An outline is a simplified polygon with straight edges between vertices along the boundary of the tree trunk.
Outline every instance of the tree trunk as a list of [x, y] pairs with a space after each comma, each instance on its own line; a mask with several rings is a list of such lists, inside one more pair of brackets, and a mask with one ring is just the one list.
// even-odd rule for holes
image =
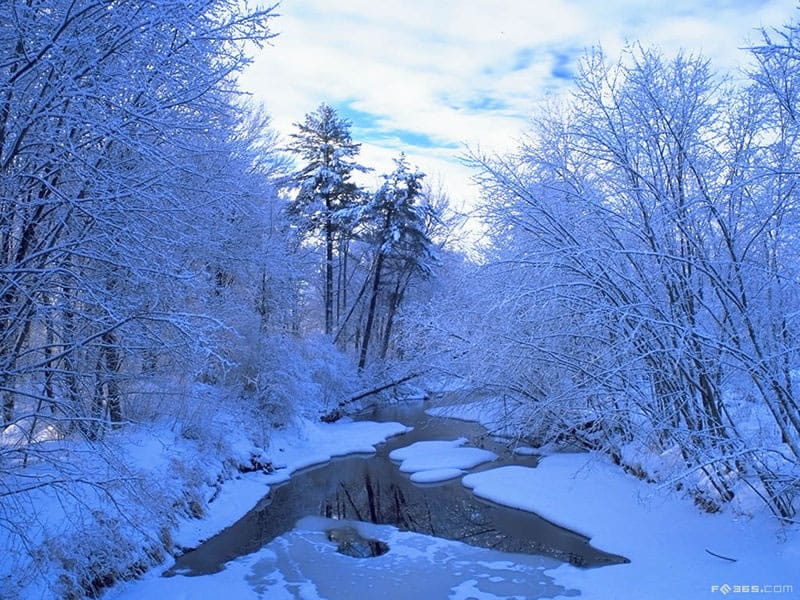
[[383, 253], [379, 250], [376, 260], [375, 270], [372, 289], [366, 323], [360, 353], [358, 368], [360, 371], [365, 367], [370, 339], [375, 315], [380, 284], [384, 257]]
[[107, 404], [110, 422], [117, 427], [123, 420], [121, 405], [121, 394], [117, 377], [121, 369], [122, 363], [122, 355], [116, 337], [113, 332], [109, 332], [102, 336], [103, 343], [104, 367], [106, 383]]
[[325, 263], [325, 292], [324, 296], [325, 310], [325, 334], [330, 335], [333, 330], [333, 261], [334, 250], [333, 247], [334, 242], [333, 237], [333, 225], [329, 215], [326, 220], [325, 229], [326, 256]]
[[380, 359], [385, 359], [387, 354], [391, 336], [394, 319], [398, 308], [402, 298], [405, 287], [402, 283], [402, 277], [398, 277], [394, 290], [391, 295], [387, 312], [386, 324], [383, 333], [380, 354]]
[[336, 304], [336, 315], [335, 320], [337, 328], [341, 322], [344, 314], [347, 309], [347, 294], [348, 280], [347, 276], [348, 268], [348, 241], [342, 237], [339, 241], [338, 252], [338, 261], [339, 267], [337, 281]]
[[[338, 343], [342, 335], [346, 328], [346, 326], [359, 304], [369, 284], [369, 273], [364, 280], [358, 293], [351, 307], [342, 321], [338, 324], [338, 329], [334, 338], [334, 343]], [[341, 346], [343, 348], [345, 344], [343, 342]], [[356, 337], [358, 335], [356, 331]]]

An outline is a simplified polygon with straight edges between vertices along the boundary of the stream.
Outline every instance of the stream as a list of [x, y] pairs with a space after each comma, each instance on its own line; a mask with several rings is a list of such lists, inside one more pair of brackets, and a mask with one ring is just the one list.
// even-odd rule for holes
[[536, 456], [516, 456], [499, 440], [493, 438], [477, 423], [426, 415], [427, 402], [410, 402], [370, 410], [357, 418], [378, 421], [397, 421], [415, 428], [411, 432], [391, 438], [370, 455], [351, 455], [295, 473], [288, 482], [278, 485], [238, 522], [177, 559], [175, 564], [165, 575], [199, 576], [220, 572], [228, 562], [257, 551], [276, 539], [292, 531], [303, 518], [313, 517], [390, 525], [400, 530], [462, 542], [471, 546], [504, 552], [538, 556], [583, 567], [596, 567], [627, 562], [625, 558], [593, 547], [586, 537], [549, 522], [535, 514], [487, 502], [477, 498], [456, 479], [436, 484], [414, 484], [388, 456], [392, 450], [422, 440], [451, 440], [465, 436], [469, 446], [484, 448], [497, 454], [499, 458], [476, 468], [473, 472], [509, 464], [536, 466]]

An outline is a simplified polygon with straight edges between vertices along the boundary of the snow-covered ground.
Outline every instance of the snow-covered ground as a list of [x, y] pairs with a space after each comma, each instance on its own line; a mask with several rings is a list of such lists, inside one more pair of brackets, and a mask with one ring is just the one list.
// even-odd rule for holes
[[[748, 517], [728, 509], [715, 515], [704, 513], [671, 489], [644, 482], [626, 474], [597, 454], [550, 454], [536, 467], [502, 466], [468, 474], [463, 473], [495, 456], [457, 440], [414, 442], [391, 453], [399, 467], [423, 483], [463, 476], [462, 482], [480, 498], [530, 511], [591, 537], [594, 547], [629, 558], [631, 563], [585, 570], [542, 557], [506, 554], [385, 526], [351, 522], [363, 536], [387, 542], [390, 549], [384, 556], [362, 559], [341, 555], [324, 533], [333, 523], [317, 517], [303, 519], [292, 529], [256, 552], [228, 563], [223, 571], [210, 575], [161, 577], [173, 562], [169, 559], [137, 580], [118, 583], [103, 595], [110, 600], [161, 598], [350, 598], [362, 595], [385, 598], [564, 598], [687, 598], [800, 596], [800, 527], [781, 527], [767, 515], [756, 512]], [[373, 452], [375, 445], [408, 429], [404, 424], [345, 421], [329, 424], [299, 420], [286, 429], [271, 432], [268, 443], [256, 443], [239, 423], [218, 418], [213, 422], [220, 439], [193, 439], [187, 432], [164, 427], [140, 427], [109, 443], [111, 454], [127, 456], [132, 474], [147, 468], [151, 482], [161, 479], [159, 487], [136, 488], [161, 499], [165, 513], [175, 512], [174, 504], [187, 482], [198, 481], [198, 501], [206, 505], [202, 519], [183, 517], [171, 535], [177, 546], [192, 547], [238, 520], [268, 492], [270, 486], [286, 480], [295, 471], [345, 454]], [[42, 540], [43, 547], [72, 556], [98, 545], [86, 528], [61, 532], [53, 525], [59, 514], [69, 516], [64, 497], [47, 498], [44, 490], [35, 498], [38, 523], [63, 536]], [[21, 598], [48, 598], [52, 587], [42, 583], [59, 575], [50, 556], [38, 566], [40, 581], [17, 590]], [[144, 513], [128, 515], [151, 540], [167, 520], [147, 522]], [[229, 465], [246, 465], [254, 456], [262, 464], [271, 464], [276, 470], [236, 475]], [[118, 543], [134, 543], [136, 539], [121, 521]], [[473, 405], [458, 415], [465, 420], [480, 418], [481, 413]], [[13, 562], [8, 551], [0, 559], [5, 569]], [[448, 417], [459, 410], [447, 407]], [[220, 473], [229, 478], [220, 485]]]
[[[583, 570], [567, 564], [550, 573], [558, 584], [581, 590], [581, 597], [598, 599], [629, 598], [661, 599], [721, 597], [727, 584], [731, 598], [740, 594], [789, 597], [800, 596], [800, 532], [797, 528], [781, 529], [775, 520], [763, 515], [737, 518], [728, 513], [704, 514], [690, 502], [652, 484], [648, 484], [624, 473], [602, 456], [586, 454], [554, 454], [543, 458], [537, 467], [508, 466], [464, 476], [462, 482], [480, 497], [506, 505], [535, 512], [552, 521], [589, 536], [594, 546], [630, 558], [630, 564]], [[755, 586], [764, 587], [766, 591], [755, 593]], [[713, 556], [711, 552], [735, 561]]]
[[[277, 538], [256, 552], [228, 563], [223, 571], [210, 575], [161, 577], [166, 567], [151, 571], [141, 580], [123, 583], [105, 594], [111, 600], [154, 598], [199, 599], [210, 598], [298, 598], [349, 599], [365, 593], [370, 597], [393, 598], [519, 598], [573, 596], [579, 593], [553, 582], [547, 571], [558, 567], [560, 563], [550, 558], [503, 553], [416, 533], [401, 531], [391, 526], [348, 521], [365, 537], [382, 540], [389, 545], [389, 552], [377, 558], [357, 559], [336, 552], [336, 545], [326, 538], [325, 530], [343, 523], [316, 517], [309, 517], [301, 520], [293, 530]], [[397, 423], [342, 422], [329, 425], [305, 424], [301, 438], [285, 437], [272, 440], [270, 457], [276, 466], [286, 468], [269, 475], [251, 473], [226, 484], [202, 521], [185, 521], [178, 535], [181, 544], [191, 545], [228, 525], [265, 494], [270, 484], [285, 480], [287, 474], [342, 454], [372, 451], [372, 445], [390, 436], [406, 431], [406, 427]], [[460, 474], [478, 464], [495, 459], [496, 455], [485, 450], [464, 447], [466, 439], [418, 442], [397, 450], [391, 455], [408, 466], [407, 472], [438, 480], [447, 478], [434, 476], [452, 469]]]
[[[191, 395], [191, 412], [174, 418], [142, 418], [141, 423], [110, 431], [102, 443], [54, 439], [42, 442], [23, 475], [28, 479], [18, 482], [5, 475], [3, 491], [23, 488], [27, 482], [36, 482], [26, 491], [0, 497], [0, 598], [41, 600], [75, 596], [96, 578], [114, 581], [153, 567], [159, 573], [169, 560], [164, 547], [192, 547], [238, 520], [269, 491], [269, 486], [286, 480], [297, 470], [345, 454], [375, 452], [375, 445], [408, 429], [399, 423], [371, 423], [346, 421], [328, 425], [299, 418], [280, 430], [259, 422], [258, 417], [209, 386], [195, 385]], [[258, 470], [242, 474], [239, 469], [251, 469], [259, 463], [275, 468], [270, 475]], [[0, 439], [8, 447], [12, 442], [8, 427]], [[64, 457], [60, 462], [44, 460], [52, 456]]]
[[[667, 487], [647, 483], [625, 473], [603, 456], [595, 454], [565, 454], [553, 453], [543, 458], [537, 467], [507, 466], [464, 476], [462, 483], [484, 499], [536, 513], [551, 521], [590, 537], [594, 546], [631, 559], [629, 564], [586, 570], [565, 564], [552, 573], [557, 583], [581, 590], [582, 597], [603, 599], [626, 598], [670, 599], [724, 596], [800, 597], [800, 526], [781, 526], [760, 504], [753, 513], [729, 507], [717, 514], [702, 513], [690, 500]], [[432, 408], [427, 413], [479, 422], [490, 428], [497, 423], [505, 405], [498, 398], [485, 401]], [[525, 456], [533, 449], [519, 447], [514, 451]]]
[[[544, 457], [537, 468], [505, 466], [463, 476], [462, 483], [484, 499], [537, 513], [557, 523], [590, 536], [595, 547], [629, 557], [630, 563], [586, 570], [541, 557], [506, 554], [383, 526], [351, 522], [363, 536], [387, 542], [390, 552], [375, 558], [357, 559], [337, 553], [324, 531], [339, 523], [316, 517], [301, 520], [295, 528], [256, 552], [229, 563], [221, 573], [198, 577], [176, 576], [164, 579], [156, 570], [142, 580], [123, 584], [107, 594], [111, 600], [150, 598], [352, 598], [360, 595], [385, 598], [560, 598], [576, 596], [603, 599], [643, 598], [652, 599], [735, 597], [793, 597], [800, 594], [800, 530], [781, 527], [765, 514], [750, 517], [704, 513], [678, 494], [627, 475], [603, 457], [591, 454], [555, 454]], [[384, 436], [404, 431], [399, 424], [345, 423], [323, 427], [312, 425], [303, 440], [286, 440], [276, 451], [286, 459], [287, 472], [349, 449], [361, 451]], [[477, 450], [463, 447], [463, 440], [418, 443], [396, 450], [391, 456], [399, 461], [419, 461], [420, 470], [407, 468], [407, 472], [426, 473], [469, 468], [455, 452]], [[228, 485], [204, 525], [210, 531], [229, 521], [221, 507], [238, 506], [238, 511], [246, 510], [272, 477], [243, 478]]]

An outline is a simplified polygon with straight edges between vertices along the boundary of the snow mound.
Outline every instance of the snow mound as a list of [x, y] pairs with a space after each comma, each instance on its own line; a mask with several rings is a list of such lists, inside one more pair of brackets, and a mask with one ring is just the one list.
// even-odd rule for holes
[[413, 473], [410, 477], [410, 481], [417, 483], [437, 483], [446, 481], [460, 476], [464, 474], [464, 470], [456, 468], [443, 468], [439, 469], [432, 469]]
[[425, 482], [442, 481], [459, 475], [455, 471], [463, 471], [471, 469], [479, 465], [496, 459], [497, 455], [490, 451], [482, 449], [462, 446], [468, 441], [463, 437], [449, 441], [421, 441], [392, 451], [389, 456], [393, 461], [400, 461], [400, 471], [412, 474], [412, 480], [416, 482]]
[[[465, 476], [462, 480], [464, 486], [471, 489], [475, 495], [493, 502], [514, 508], [531, 512], [535, 512], [553, 522], [564, 524], [559, 518], [560, 510], [553, 510], [551, 514], [546, 514], [548, 507], [543, 499], [539, 488], [545, 485], [542, 481], [536, 468], [514, 465], [509, 465]], [[570, 523], [574, 523], [575, 516], [570, 514], [566, 520]]]
[[270, 449], [275, 462], [274, 466], [286, 469], [286, 478], [297, 470], [327, 462], [332, 458], [355, 454], [370, 454], [375, 452], [375, 446], [390, 437], [408, 432], [411, 428], [396, 422], [383, 422], [355, 421], [345, 419], [332, 423], [317, 423], [305, 420], [298, 429], [285, 430], [273, 436]]

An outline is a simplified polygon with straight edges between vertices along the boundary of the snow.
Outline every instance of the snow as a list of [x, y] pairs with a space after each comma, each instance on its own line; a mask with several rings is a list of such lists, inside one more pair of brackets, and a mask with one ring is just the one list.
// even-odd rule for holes
[[419, 483], [441, 481], [458, 476], [461, 472], [496, 459], [497, 455], [490, 451], [478, 448], [462, 447], [467, 441], [464, 437], [454, 440], [446, 441], [420, 441], [392, 451], [389, 456], [393, 461], [400, 461], [400, 471], [404, 473], [410, 473], [412, 480]]
[[[390, 455], [416, 483], [435, 483], [463, 475], [462, 483], [483, 499], [536, 513], [563, 526], [589, 536], [595, 547], [629, 558], [632, 563], [584, 570], [543, 557], [506, 554], [381, 525], [350, 523], [366, 537], [384, 541], [391, 547], [387, 555], [360, 560], [339, 554], [324, 530], [344, 523], [315, 517], [303, 519], [291, 530], [254, 553], [229, 562], [223, 571], [208, 576], [160, 576], [171, 564], [151, 569], [141, 580], [120, 583], [103, 595], [110, 600], [149, 598], [321, 598], [382, 597], [489, 598], [574, 597], [606, 599], [640, 597], [651, 599], [716, 597], [730, 586], [729, 595], [737, 598], [736, 586], [789, 586], [800, 592], [800, 532], [797, 527], [781, 528], [763, 512], [747, 518], [727, 510], [714, 516], [701, 512], [691, 502], [668, 489], [633, 478], [598, 454], [554, 454], [543, 457], [536, 468], [510, 465], [464, 475], [465, 471], [497, 457], [489, 451], [465, 446], [466, 439], [422, 441], [395, 450]], [[271, 432], [268, 445], [258, 448], [236, 423], [215, 420], [226, 448], [213, 450], [220, 441], [191, 440], [163, 425], [127, 429], [113, 454], [126, 456], [133, 474], [147, 467], [151, 481], [160, 476], [161, 483], [145, 489], [169, 511], [187, 481], [203, 481], [204, 502], [212, 498], [202, 519], [182, 518], [172, 537], [179, 546], [192, 547], [233, 523], [265, 496], [270, 486], [286, 480], [300, 469], [347, 454], [371, 452], [388, 437], [410, 430], [404, 424], [345, 421], [330, 424], [299, 420], [284, 429]], [[274, 473], [245, 473], [218, 485], [223, 460], [246, 465], [256, 451], [261, 462], [273, 464]], [[41, 495], [36, 497], [38, 517], [49, 531], [63, 512]], [[96, 546], [97, 541], [88, 536], [73, 552]], [[80, 539], [71, 534], [62, 541], [64, 548]], [[28, 587], [25, 597], [48, 597], [45, 590], [35, 596]], [[126, 532], [109, 543], [126, 543]], [[731, 563], [708, 552], [737, 559]], [[139, 513], [130, 516], [147, 525]], [[164, 522], [152, 522], [153, 532]]]
[[286, 468], [290, 474], [297, 470], [329, 461], [331, 458], [353, 454], [369, 454], [375, 452], [375, 446], [392, 436], [407, 432], [412, 429], [397, 422], [372, 422], [343, 419], [334, 423], [317, 423], [310, 421], [303, 421], [298, 431], [289, 430], [272, 437], [271, 447], [278, 451], [272, 454], [275, 467]]
[[370, 422], [344, 419], [334, 423], [319, 423], [303, 421], [288, 429], [276, 431], [272, 437], [269, 451], [261, 458], [271, 462], [276, 471], [267, 475], [260, 472], [248, 473], [224, 485], [220, 494], [209, 506], [207, 517], [201, 520], [185, 520], [173, 537], [178, 544], [185, 547], [193, 547], [217, 532], [233, 524], [269, 492], [270, 486], [285, 482], [298, 470], [326, 462], [336, 457], [354, 454], [370, 454], [375, 452], [375, 446], [392, 436], [410, 431], [410, 427], [394, 422]]
[[[581, 597], [609, 599], [636, 596], [652, 599], [699, 598], [719, 592], [715, 586], [791, 585], [796, 593], [800, 590], [800, 532], [795, 528], [782, 531], [774, 520], [764, 515], [749, 518], [737, 517], [727, 512], [712, 515], [700, 512], [692, 503], [661, 487], [646, 483], [626, 474], [601, 456], [582, 454], [554, 454], [544, 458], [537, 467], [507, 466], [465, 476], [462, 482], [478, 496], [494, 502], [537, 513], [549, 520], [589, 536], [595, 547], [628, 557], [632, 563], [588, 570], [563, 565], [553, 573], [558, 583], [581, 590]], [[733, 563], [713, 556], [706, 551], [737, 559]]]
[[410, 476], [410, 480], [416, 483], [437, 483], [446, 481], [461, 476], [465, 471], [458, 468], [440, 468], [438, 469], [433, 469], [416, 472]]
[[[343, 455], [375, 451], [375, 445], [410, 429], [403, 424], [342, 421], [329, 424], [298, 419], [284, 429], [270, 431], [266, 447], [255, 444], [256, 434], [242, 420], [252, 423], [246, 413], [215, 411], [204, 429], [188, 429], [174, 420], [164, 419], [111, 432], [102, 446], [94, 447], [87, 443], [56, 440], [46, 443], [73, 458], [69, 479], [87, 482], [42, 487], [7, 499], [1, 510], [15, 510], [13, 517], [25, 540], [8, 527], [0, 527], [0, 598], [54, 598], [66, 590], [81, 590], [84, 578], [96, 573], [122, 572], [133, 562], [159, 570], [171, 566], [163, 563], [162, 539], [169, 539], [179, 548], [192, 548], [238, 520], [269, 492], [270, 486], [284, 481], [299, 469]], [[44, 481], [60, 476], [49, 464], [30, 463], [25, 475]], [[268, 475], [262, 472], [239, 473], [240, 467], [250, 467], [254, 455], [264, 464], [270, 463], [277, 469]], [[109, 502], [104, 490], [114, 492], [116, 505]], [[203, 518], [191, 518], [197, 509], [203, 512]], [[192, 396], [197, 403], [203, 394], [197, 393]], [[100, 480], [102, 489], [90, 484]]]
[[536, 512], [551, 521], [558, 522], [551, 516], [540, 511], [541, 503], [537, 501], [538, 488], [541, 484], [541, 480], [537, 476], [538, 472], [536, 468], [514, 465], [510, 465], [465, 476], [462, 480], [463, 485], [471, 489], [475, 495], [487, 500], [522, 510]]
[[198, 519], [183, 520], [173, 535], [173, 539], [178, 546], [185, 548], [193, 548], [223, 529], [233, 524], [269, 492], [271, 481], [261, 472], [252, 472], [244, 474], [222, 486], [221, 491], [208, 506], [204, 518]]
[[[579, 593], [554, 583], [547, 571], [558, 564], [549, 558], [504, 553], [420, 534], [401, 531], [392, 526], [309, 517], [301, 520], [293, 530], [277, 538], [255, 553], [230, 562], [222, 572], [210, 576], [161, 578], [151, 574], [141, 581], [123, 584], [107, 595], [108, 600], [137, 600], [141, 598], [170, 598], [178, 600], [203, 598], [342, 599], [365, 597], [386, 600], [416, 598], [449, 598], [455, 600], [574, 596]], [[335, 544], [326, 539], [325, 530], [344, 524], [355, 527], [363, 537], [385, 541], [389, 547], [388, 553], [375, 558], [357, 559], [337, 553]]]
[[431, 407], [425, 411], [428, 415], [451, 418], [479, 423], [494, 435], [512, 437], [516, 434], [521, 415], [517, 414], [520, 409], [519, 403], [502, 397], [490, 397], [468, 402], [450, 404], [442, 406]]
[[[156, 569], [140, 580], [120, 584], [105, 595], [110, 600], [149, 598], [326, 598], [379, 597], [384, 599], [418, 597], [463, 599], [486, 598], [575, 597], [605, 599], [640, 597], [652, 600], [714, 597], [729, 588], [736, 598], [736, 586], [787, 585], [800, 590], [800, 533], [796, 528], [782, 529], [764, 514], [747, 519], [724, 512], [713, 516], [699, 511], [691, 502], [664, 488], [631, 477], [598, 454], [552, 454], [544, 457], [536, 468], [512, 465], [464, 475], [462, 482], [481, 498], [538, 514], [590, 537], [595, 547], [630, 558], [631, 563], [585, 570], [544, 557], [502, 553], [381, 525], [309, 517], [256, 552], [228, 563], [223, 571], [212, 575], [160, 577]], [[387, 436], [407, 430], [399, 424], [341, 422], [332, 424], [307, 423], [273, 438], [267, 456], [285, 468], [268, 476], [251, 474], [226, 484], [204, 522], [209, 531], [222, 528], [229, 518], [248, 509], [268, 484], [324, 457], [363, 451]], [[392, 458], [422, 469], [407, 471], [415, 481], [436, 481], [461, 475], [467, 463], [462, 452], [481, 449], [464, 447], [465, 438], [417, 442], [390, 453]], [[347, 524], [357, 528], [362, 536], [387, 542], [390, 552], [377, 558], [357, 559], [337, 553], [334, 543], [327, 541], [325, 530]], [[711, 555], [706, 550], [737, 559], [734, 563]]]

